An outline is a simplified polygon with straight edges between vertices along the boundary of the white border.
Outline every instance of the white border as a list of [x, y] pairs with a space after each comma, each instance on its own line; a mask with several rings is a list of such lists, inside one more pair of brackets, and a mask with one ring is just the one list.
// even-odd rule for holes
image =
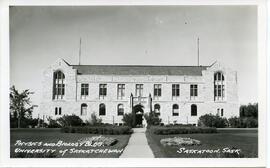
[[[0, 75], [1, 79], [0, 88], [0, 109], [0, 124], [1, 128], [0, 135], [0, 147], [1, 151], [0, 156], [0, 165], [7, 167], [54, 167], [58, 166], [73, 167], [90, 167], [88, 166], [97, 167], [158, 167], [215, 167], [261, 167], [266, 166], [266, 133], [267, 95], [267, 74], [266, 41], [266, 0], [192, 0], [122, 0], [76, 0], [16, 0], [6, 1], [8, 0], [0, 1], [1, 22], [0, 47], [1, 56], [0, 63]], [[216, 158], [198, 158], [194, 159], [190, 158], [181, 158], [177, 159], [171, 158], [146, 159], [128, 158], [124, 159], [120, 158], [112, 159], [90, 159], [86, 158], [70, 159], [65, 158], [53, 159], [9, 159], [9, 134], [9, 124], [8, 119], [9, 115], [8, 110], [9, 112], [9, 7], [14, 5], [35, 6], [62, 6], [105, 5], [258, 5], [258, 64], [259, 108], [259, 150], [259, 158], [224, 159]]]

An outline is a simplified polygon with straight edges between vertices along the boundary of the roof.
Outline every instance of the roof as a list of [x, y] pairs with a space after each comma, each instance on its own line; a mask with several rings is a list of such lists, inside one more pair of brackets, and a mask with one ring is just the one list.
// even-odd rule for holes
[[161, 66], [141, 65], [70, 65], [73, 69], [77, 69], [79, 75], [80, 74], [84, 74], [103, 75], [170, 75], [181, 76], [185, 75], [192, 76], [201, 76], [202, 74], [202, 70], [207, 70], [205, 69], [209, 66]]

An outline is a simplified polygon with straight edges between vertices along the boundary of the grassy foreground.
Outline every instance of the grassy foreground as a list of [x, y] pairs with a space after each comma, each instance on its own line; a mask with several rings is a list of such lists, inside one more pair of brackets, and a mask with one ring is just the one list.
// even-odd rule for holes
[[[12, 129], [10, 133], [10, 157], [13, 158], [17, 157], [21, 157], [21, 154], [15, 153], [15, 148], [26, 149], [56, 149], [55, 156], [53, 157], [61, 158], [59, 157], [68, 158], [116, 158], [120, 156], [122, 152], [118, 151], [123, 151], [128, 142], [130, 135], [104, 135], [102, 136], [115, 138], [119, 141], [115, 145], [106, 147], [98, 147], [82, 146], [78, 147], [70, 146], [63, 146], [59, 147], [55, 146], [54, 147], [50, 146], [37, 146], [39, 145], [32, 146], [22, 145], [24, 146], [15, 145], [18, 139], [22, 142], [42, 142], [42, 144], [47, 143], [57, 143], [58, 141], [62, 141], [68, 143], [74, 143], [83, 138], [95, 136], [100, 136], [97, 134], [89, 134], [67, 133], [61, 133], [59, 129], [49, 129]], [[101, 153], [84, 153], [66, 152], [63, 157], [58, 151], [67, 149], [69, 150], [73, 148], [84, 151], [93, 149], [94, 150], [100, 149], [104, 151], [106, 148], [107, 152]], [[108, 150], [116, 150], [119, 152], [108, 152]]]
[[[253, 158], [258, 157], [258, 134], [257, 130], [230, 130], [220, 130], [215, 134], [186, 134], [164, 135], [158, 135], [151, 133], [147, 130], [146, 135], [148, 143], [154, 154], [158, 158], [217, 158], [232, 157], [236, 157]], [[182, 147], [163, 146], [159, 141], [164, 138], [175, 137], [179, 137], [186, 137], [194, 139], [201, 141], [202, 145], [196, 146], [180, 146]], [[216, 153], [194, 153], [190, 152], [185, 153], [184, 151], [187, 149], [196, 150], [215, 150], [220, 149], [221, 152], [225, 148], [236, 149], [240, 149], [240, 155], [236, 154], [237, 153], [231, 154], [228, 152], [222, 153], [224, 152]], [[181, 150], [179, 148], [186, 148], [181, 152], [176, 152]]]

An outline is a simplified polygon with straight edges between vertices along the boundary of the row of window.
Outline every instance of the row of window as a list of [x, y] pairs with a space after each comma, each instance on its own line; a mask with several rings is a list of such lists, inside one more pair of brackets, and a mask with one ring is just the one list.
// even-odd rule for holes
[[[53, 99], [62, 99], [65, 94], [65, 76], [61, 71], [57, 71], [54, 73], [53, 88]], [[214, 99], [217, 100], [224, 100], [225, 96], [225, 88], [224, 75], [220, 72], [218, 72], [214, 74]], [[118, 84], [117, 87], [117, 98], [122, 100], [125, 96], [125, 84]], [[159, 99], [162, 95], [162, 85], [160, 84], [154, 84], [154, 99]], [[172, 99], [176, 98], [180, 96], [180, 85], [178, 84], [172, 84]], [[100, 84], [99, 87], [99, 96], [100, 98], [104, 98], [107, 94], [107, 84]], [[190, 97], [193, 98], [198, 96], [198, 85], [196, 84], [191, 84], [190, 87]], [[88, 96], [89, 94], [89, 84], [85, 83], [84, 83], [82, 84], [81, 85], [81, 96]], [[135, 96], [142, 96], [143, 94], [143, 84], [136, 84], [135, 89]]]
[[[125, 84], [118, 84], [117, 87], [117, 98], [119, 99], [123, 99], [125, 96]], [[154, 84], [154, 99], [157, 99], [162, 96], [161, 84]], [[107, 97], [107, 84], [100, 84], [99, 87], [99, 97], [104, 98], [106, 95]], [[172, 84], [172, 97], [179, 97], [180, 95], [180, 85], [178, 84]], [[198, 96], [198, 85], [194, 84], [190, 85], [190, 95], [191, 97], [195, 97]], [[81, 96], [88, 96], [89, 94], [89, 84], [81, 84]], [[143, 94], [143, 84], [136, 84], [135, 89], [135, 96], [142, 96]]]
[[[106, 115], [106, 107], [104, 103], [101, 103], [99, 106], [99, 115], [102, 116]], [[179, 105], [177, 104], [173, 104], [172, 109], [172, 116], [179, 116]], [[120, 116], [124, 115], [124, 105], [122, 104], [118, 104], [117, 107], [117, 115]], [[83, 116], [87, 115], [87, 104], [83, 103], [81, 106], [81, 115]], [[197, 105], [193, 104], [191, 106], [191, 116], [197, 116]], [[160, 115], [160, 108], [161, 108], [159, 104], [155, 104], [154, 107], [154, 112], [159, 115]], [[62, 113], [62, 108], [60, 107], [55, 107], [55, 115], [61, 115]], [[224, 109], [222, 108], [218, 108], [217, 111], [217, 115], [224, 116]]]
[[[99, 106], [99, 115], [102, 116], [106, 115], [106, 105], [103, 103], [102, 102]], [[179, 116], [179, 105], [177, 104], [173, 104], [172, 109], [172, 116]], [[124, 105], [122, 104], [118, 104], [117, 107], [117, 115], [119, 116], [124, 115]], [[87, 104], [83, 103], [81, 106], [81, 114], [82, 116], [87, 115]], [[197, 105], [193, 104], [191, 106], [191, 116], [197, 116]], [[159, 104], [155, 104], [154, 107], [154, 112], [159, 115], [160, 115], [160, 106]]]

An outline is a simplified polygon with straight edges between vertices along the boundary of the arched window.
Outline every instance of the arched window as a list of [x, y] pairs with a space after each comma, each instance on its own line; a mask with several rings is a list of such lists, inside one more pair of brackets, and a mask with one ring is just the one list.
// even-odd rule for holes
[[117, 111], [119, 116], [122, 115], [124, 115], [124, 108], [123, 104], [118, 104]]
[[191, 116], [197, 116], [197, 106], [194, 104], [192, 104], [191, 107]]
[[160, 105], [159, 104], [155, 104], [154, 107], [154, 112], [158, 115], [160, 115]]
[[63, 99], [63, 97], [65, 94], [65, 76], [62, 71], [56, 71], [55, 73], [54, 71], [53, 78], [53, 99]]
[[81, 103], [81, 115], [83, 116], [87, 115], [87, 104], [83, 103], [82, 105]]
[[99, 115], [101, 116], [102, 115], [106, 115], [106, 108], [105, 103], [104, 105], [103, 103], [99, 105]]
[[173, 116], [179, 116], [179, 106], [177, 104], [173, 104], [172, 110]]
[[216, 72], [214, 75], [214, 100], [224, 100], [225, 96], [225, 87], [224, 76], [222, 72]]

